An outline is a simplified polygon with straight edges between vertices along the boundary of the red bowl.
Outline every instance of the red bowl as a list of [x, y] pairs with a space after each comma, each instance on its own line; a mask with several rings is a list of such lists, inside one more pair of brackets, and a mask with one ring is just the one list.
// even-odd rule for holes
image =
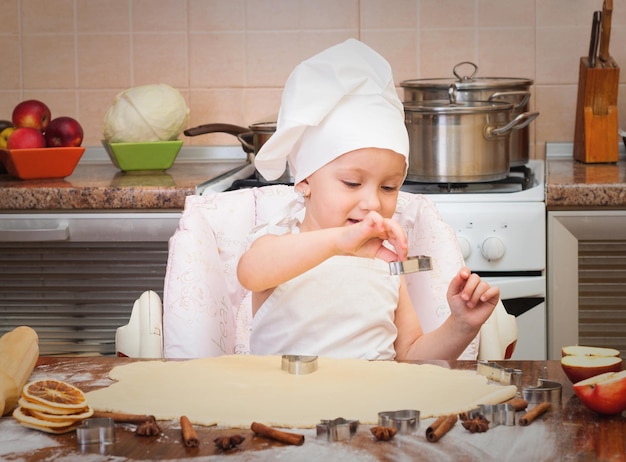
[[47, 148], [20, 149], [6, 150], [0, 149], [0, 161], [4, 164], [6, 169], [9, 174], [22, 180], [39, 179], [53, 179], [64, 178], [72, 174], [74, 170], [85, 150], [85, 147], [51, 147]]

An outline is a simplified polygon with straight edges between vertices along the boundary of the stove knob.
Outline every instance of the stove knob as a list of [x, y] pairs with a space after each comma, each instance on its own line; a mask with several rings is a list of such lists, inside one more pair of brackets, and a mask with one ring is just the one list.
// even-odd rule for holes
[[487, 260], [491, 261], [495, 261], [500, 259], [504, 256], [505, 250], [505, 245], [498, 237], [492, 236], [485, 239], [482, 244], [481, 249], [481, 253]]
[[458, 236], [457, 239], [462, 255], [465, 260], [467, 260], [471, 254], [472, 249], [471, 248], [471, 244], [468, 238], [467, 238], [463, 236]]

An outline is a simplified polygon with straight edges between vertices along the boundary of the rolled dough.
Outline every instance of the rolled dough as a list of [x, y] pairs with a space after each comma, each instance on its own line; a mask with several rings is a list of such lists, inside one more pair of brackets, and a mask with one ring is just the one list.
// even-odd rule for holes
[[399, 363], [391, 361], [370, 361], [355, 359], [318, 358], [318, 370], [308, 375], [294, 375], [281, 370], [281, 356], [228, 355], [219, 357], [180, 361], [142, 361], [116, 367], [111, 370], [109, 376], [117, 382], [108, 387], [86, 393], [89, 405], [99, 411], [150, 414], [161, 420], [177, 419], [184, 414], [195, 424], [246, 428], [254, 421], [280, 427], [299, 428], [314, 427], [320, 420], [341, 417], [358, 420], [363, 424], [377, 424], [378, 412], [411, 409], [419, 410], [422, 418], [467, 411], [481, 404], [495, 404], [513, 397], [517, 390], [515, 386], [504, 386], [488, 382], [486, 378], [471, 371], [452, 370], [436, 365]]

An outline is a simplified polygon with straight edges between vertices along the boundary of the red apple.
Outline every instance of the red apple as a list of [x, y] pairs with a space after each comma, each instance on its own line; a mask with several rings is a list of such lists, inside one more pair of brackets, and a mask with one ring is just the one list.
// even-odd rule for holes
[[619, 358], [620, 351], [612, 348], [585, 346], [576, 345], [563, 347], [561, 351], [562, 354], [561, 363], [563, 370], [572, 383], [575, 383], [588, 378], [607, 372], [617, 372], [622, 370], [623, 359]]
[[563, 356], [571, 355], [580, 356], [620, 356], [620, 351], [613, 348], [599, 347], [585, 346], [576, 345], [572, 346], [567, 346], [562, 348], [561, 352]]
[[45, 130], [49, 123], [51, 118], [51, 113], [49, 108], [42, 101], [32, 99], [20, 102], [14, 109], [12, 115], [12, 123], [16, 128], [25, 127], [35, 128], [41, 132]]
[[83, 138], [83, 130], [79, 122], [70, 117], [64, 116], [52, 120], [46, 129], [44, 134], [47, 146], [50, 147], [77, 147], [81, 145]]
[[621, 358], [614, 356], [605, 357], [603, 356], [577, 356], [569, 355], [561, 358], [561, 365], [568, 378], [574, 383], [608, 372], [617, 372], [621, 371], [623, 362]]
[[46, 143], [43, 135], [38, 129], [27, 127], [23, 127], [19, 128], [16, 128], [7, 140], [7, 149], [46, 148]]
[[573, 387], [576, 394], [582, 403], [590, 409], [598, 413], [610, 415], [619, 414], [626, 409], [626, 370], [619, 372], [609, 372], [575, 383]]

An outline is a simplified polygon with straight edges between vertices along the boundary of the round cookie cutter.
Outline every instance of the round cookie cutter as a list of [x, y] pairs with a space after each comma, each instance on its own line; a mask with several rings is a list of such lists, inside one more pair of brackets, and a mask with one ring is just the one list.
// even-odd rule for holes
[[83, 421], [81, 425], [75, 429], [78, 443], [82, 445], [97, 443], [100, 444], [111, 444], [115, 442], [115, 427], [114, 420], [110, 418], [91, 418]]
[[529, 404], [536, 404], [544, 402], [549, 402], [553, 405], [558, 407], [561, 403], [562, 391], [562, 384], [558, 382], [545, 379], [539, 377], [537, 386], [524, 388], [522, 392], [523, 398], [528, 401]]
[[416, 410], [400, 410], [396, 411], [384, 411], [378, 413], [378, 425], [384, 427], [395, 427], [400, 434], [410, 434], [416, 431], [419, 425], [420, 415], [420, 411]]
[[294, 355], [283, 355], [281, 369], [295, 375], [305, 375], [314, 372], [318, 369], [318, 356]]

